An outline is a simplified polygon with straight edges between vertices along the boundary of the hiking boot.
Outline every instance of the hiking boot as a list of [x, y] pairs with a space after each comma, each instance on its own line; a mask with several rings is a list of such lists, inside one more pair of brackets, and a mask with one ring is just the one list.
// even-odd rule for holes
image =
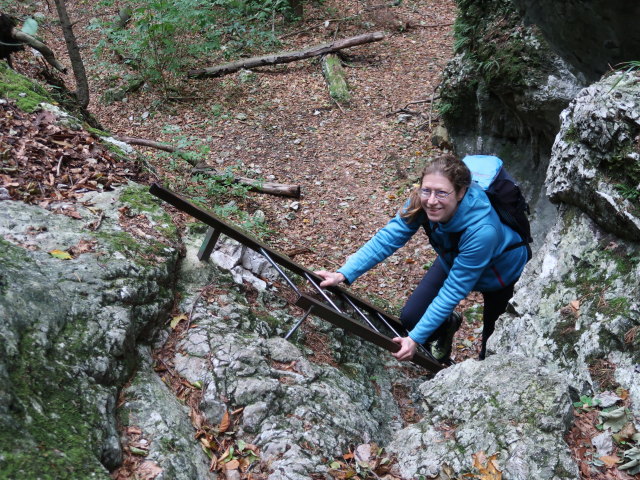
[[462, 322], [462, 317], [460, 313], [454, 311], [446, 320], [446, 326], [444, 332], [436, 341], [431, 344], [431, 353], [435, 359], [441, 362], [447, 361], [451, 354], [454, 334], [459, 329]]

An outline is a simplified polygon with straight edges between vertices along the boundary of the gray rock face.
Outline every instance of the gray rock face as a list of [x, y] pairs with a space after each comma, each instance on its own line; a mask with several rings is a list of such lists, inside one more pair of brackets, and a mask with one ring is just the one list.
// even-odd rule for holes
[[[400, 410], [392, 396], [392, 382], [403, 381], [392, 366], [397, 363], [389, 356], [352, 338], [347, 339], [340, 332], [317, 321], [317, 328], [331, 339], [333, 353], [341, 358], [340, 368], [311, 363], [299, 347], [280, 338], [296, 320], [282, 310], [272, 308], [279, 302], [268, 290], [261, 293], [258, 299], [270, 313], [265, 317], [256, 316], [247, 305], [239, 286], [235, 287], [228, 277], [219, 276], [216, 286], [226, 291], [213, 301], [193, 303], [197, 297], [185, 298], [180, 308], [193, 312], [192, 321], [194, 325], [179, 343], [174, 361], [176, 371], [189, 382], [199, 382], [204, 386], [200, 408], [211, 424], [219, 424], [224, 412], [243, 407], [242, 421], [237, 429], [237, 437], [261, 448], [261, 461], [270, 479], [302, 479], [328, 470], [326, 459], [342, 455], [351, 443], [388, 442], [401, 424]], [[185, 278], [203, 278], [192, 270], [212, 270], [212, 265], [194, 263], [189, 265]], [[237, 262], [224, 262], [225, 269], [235, 269]], [[304, 334], [298, 334], [298, 340], [302, 340]]]
[[[157, 323], [172, 301], [171, 287], [177, 256], [170, 239], [158, 234], [158, 239], [138, 238], [122, 230], [119, 224], [117, 207], [125, 206], [114, 192], [95, 196], [95, 203], [105, 202], [109, 204], [97, 232], [86, 227], [99, 216], [86, 208], [77, 208], [83, 220], [53, 214], [37, 207], [10, 201], [0, 201], [0, 320], [0, 379], [3, 385], [0, 403], [0, 468], [7, 478], [33, 478], [45, 471], [59, 479], [73, 474], [77, 478], [106, 477], [107, 468], [114, 468], [122, 461], [122, 454], [115, 422], [116, 389], [133, 373], [136, 338], [156, 328]], [[73, 247], [94, 250], [70, 260], [61, 260], [47, 253], [53, 250], [67, 250]], [[144, 219], [157, 225], [166, 216], [152, 201]], [[130, 188], [127, 193], [130, 199], [140, 189]], [[168, 236], [173, 229], [167, 224]]]
[[469, 154], [494, 154], [503, 159], [510, 172], [520, 183], [533, 213], [532, 235], [535, 241], [543, 241], [540, 237], [550, 226], [546, 221], [553, 221], [554, 211], [547, 198], [544, 186], [551, 148], [560, 126], [559, 115], [586, 84], [582, 78], [573, 74], [564, 60], [553, 52], [538, 30], [525, 23], [511, 1], [489, 0], [481, 2], [461, 2], [457, 24], [456, 54], [444, 71], [441, 92], [440, 108], [444, 122], [457, 154], [461, 156]]
[[552, 0], [514, 0], [528, 20], [539, 26], [545, 37], [559, 55], [573, 66], [574, 70], [581, 73], [590, 81], [595, 81], [612, 67], [622, 62], [637, 60], [640, 56], [640, 33], [637, 27], [637, 20], [640, 16], [640, 5], [626, 0], [593, 0], [589, 2], [570, 0], [559, 2]]
[[640, 133], [640, 90], [637, 86], [637, 74], [621, 74], [611, 76], [583, 90], [562, 114], [562, 130], [556, 139], [553, 149], [553, 158], [548, 171], [549, 183], [547, 193], [553, 202], [562, 202], [578, 206], [603, 228], [623, 238], [636, 241], [640, 240], [640, 210], [629, 195], [640, 188], [640, 155], [637, 144]]
[[140, 349], [141, 366], [132, 382], [123, 392], [124, 403], [120, 408], [120, 418], [123, 422], [122, 427], [134, 426], [142, 431], [143, 437], [137, 442], [149, 447], [146, 459], [158, 467], [160, 471], [154, 480], [206, 480], [218, 478], [214, 473], [209, 472], [209, 459], [204, 453], [199, 443], [193, 441], [194, 430], [189, 417], [188, 408], [181, 404], [153, 370], [149, 362], [152, 353], [147, 349]]
[[497, 454], [499, 466], [505, 478], [512, 480], [547, 479], [578, 479], [578, 471], [562, 438], [572, 419], [572, 407], [564, 377], [548, 369], [544, 364], [532, 358], [516, 355], [491, 357], [483, 362], [468, 360], [441, 372], [432, 380], [422, 385], [421, 392], [424, 397], [425, 419], [397, 433], [388, 449], [399, 457], [398, 469], [403, 478], [414, 478], [419, 475], [436, 476], [446, 464], [456, 472], [471, 470], [473, 454], [481, 451], [492, 455]]

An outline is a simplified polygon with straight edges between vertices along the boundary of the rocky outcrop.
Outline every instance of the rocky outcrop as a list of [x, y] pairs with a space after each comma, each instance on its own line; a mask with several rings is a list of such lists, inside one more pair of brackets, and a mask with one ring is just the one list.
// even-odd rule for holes
[[558, 219], [548, 234], [541, 252], [529, 265], [513, 301], [513, 312], [492, 340], [498, 352], [517, 352], [533, 356], [555, 365], [571, 377], [571, 384], [578, 392], [586, 385], [603, 386], [591, 375], [594, 365], [604, 360], [611, 365], [609, 373], [634, 396], [636, 418], [640, 415], [639, 378], [636, 366], [640, 361], [640, 311], [638, 279], [640, 275], [640, 250], [638, 228], [640, 221], [639, 151], [637, 136], [640, 126], [637, 121], [640, 104], [640, 86], [635, 75], [619, 74], [605, 79], [582, 91], [562, 115], [563, 127], [556, 140], [549, 169], [548, 193], [559, 204]]
[[532, 210], [532, 233], [534, 240], [538, 241], [553, 221], [554, 212], [547, 199], [544, 184], [552, 144], [560, 126], [559, 114], [586, 84], [582, 78], [573, 74], [566, 62], [553, 51], [535, 26], [526, 24], [511, 0], [493, 0], [481, 2], [464, 0], [458, 2], [459, 12], [455, 25], [455, 55], [445, 69], [440, 87], [439, 109], [455, 151], [461, 156], [468, 154], [494, 154], [503, 159], [509, 170], [519, 181]]
[[[140, 187], [130, 187], [118, 197], [111, 193], [86, 196], [91, 208], [60, 203], [60, 211], [77, 209], [77, 219], [13, 201], [0, 201], [0, 316], [2, 323], [0, 334], [0, 380], [3, 386], [0, 400], [0, 470], [5, 478], [35, 478], [45, 474], [52, 478], [106, 478], [108, 471], [122, 462], [122, 452], [115, 417], [118, 390], [135, 370], [134, 355], [138, 339], [151, 338], [173, 301], [173, 281], [178, 255], [175, 247], [176, 231], [168, 216], [153, 201], [134, 208], [126, 199], [134, 199]], [[119, 207], [138, 224], [128, 232], [121, 225]], [[155, 236], [143, 234], [140, 228], [154, 228]]]
[[640, 32], [637, 27], [637, 20], [640, 16], [640, 5], [624, 0], [598, 0], [586, 2], [572, 0], [560, 2], [549, 0], [513, 0], [528, 22], [538, 25], [544, 36], [557, 54], [571, 65], [574, 72], [585, 77], [590, 82], [596, 81], [613, 66], [618, 66], [621, 62], [636, 61], [640, 58]]
[[553, 158], [548, 173], [549, 182], [547, 192], [551, 200], [577, 206], [604, 229], [622, 238], [636, 242], [640, 240], [640, 210], [637, 204], [640, 181], [640, 92], [637, 73], [612, 75], [582, 91], [562, 115], [562, 129], [553, 148]]
[[496, 456], [505, 479], [578, 479], [578, 470], [562, 438], [572, 421], [572, 407], [565, 379], [534, 358], [515, 354], [506, 356], [493, 356], [482, 362], [469, 360], [448, 369], [433, 380], [422, 384], [420, 391], [424, 399], [425, 419], [401, 431], [389, 448], [399, 459], [398, 469], [403, 478], [416, 478], [419, 474], [431, 479], [448, 468], [455, 472], [470, 471], [472, 454], [483, 451]]

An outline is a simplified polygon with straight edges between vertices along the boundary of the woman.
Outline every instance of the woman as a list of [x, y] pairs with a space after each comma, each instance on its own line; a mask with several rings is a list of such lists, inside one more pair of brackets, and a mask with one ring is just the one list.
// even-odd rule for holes
[[485, 359], [487, 338], [493, 333], [496, 320], [505, 310], [528, 258], [526, 247], [517, 233], [502, 223], [482, 188], [471, 180], [471, 174], [466, 164], [449, 154], [428, 162], [421, 175], [421, 185], [413, 191], [408, 201], [400, 212], [368, 242], [353, 255], [335, 272], [321, 271], [315, 272], [324, 279], [320, 285], [326, 287], [344, 282], [348, 284], [389, 256], [408, 241], [424, 223], [431, 231], [431, 244], [439, 255], [403, 308], [400, 319], [409, 333], [407, 337], [397, 337], [392, 340], [400, 346], [400, 350], [392, 355], [401, 361], [411, 360], [418, 345], [434, 342], [432, 352], [438, 360], [447, 361], [451, 351], [452, 338], [462, 319], [453, 309], [473, 290], [482, 292], [484, 297], [482, 345], [479, 359]]

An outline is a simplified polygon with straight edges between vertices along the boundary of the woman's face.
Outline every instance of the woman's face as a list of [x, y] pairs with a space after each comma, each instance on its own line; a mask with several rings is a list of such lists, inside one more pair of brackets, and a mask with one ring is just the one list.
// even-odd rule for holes
[[445, 223], [453, 217], [459, 203], [465, 194], [466, 188], [463, 188], [460, 192], [456, 192], [452, 183], [444, 176], [438, 173], [425, 175], [422, 179], [420, 197], [421, 204], [427, 215], [430, 221], [435, 222]]

